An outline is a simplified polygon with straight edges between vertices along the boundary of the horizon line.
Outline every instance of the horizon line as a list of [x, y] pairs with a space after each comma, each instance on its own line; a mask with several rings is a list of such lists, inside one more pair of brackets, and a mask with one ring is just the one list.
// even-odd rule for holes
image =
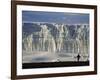
[[89, 23], [66, 23], [54, 22], [41, 22], [37, 21], [39, 22], [35, 21], [37, 22], [33, 21], [22, 21], [22, 23], [46, 23], [59, 24], [63, 24], [74, 25], [72, 24], [77, 25], [81, 25], [82, 24], [89, 25]]

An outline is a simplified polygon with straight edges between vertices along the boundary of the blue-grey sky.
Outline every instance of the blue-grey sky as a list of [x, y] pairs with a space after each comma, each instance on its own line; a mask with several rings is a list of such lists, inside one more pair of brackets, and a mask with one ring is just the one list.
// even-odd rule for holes
[[80, 24], [84, 23], [89, 24], [89, 14], [85, 14], [75, 13], [61, 12], [50, 12], [36, 11], [22, 11], [22, 22], [48, 22], [59, 23], [74, 24]]

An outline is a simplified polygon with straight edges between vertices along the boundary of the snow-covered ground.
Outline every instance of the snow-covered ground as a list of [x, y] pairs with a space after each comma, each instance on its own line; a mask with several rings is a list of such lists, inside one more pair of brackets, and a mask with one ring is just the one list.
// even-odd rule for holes
[[[48, 52], [38, 52], [40, 51], [36, 52], [38, 51], [31, 52], [27, 52], [23, 51], [23, 61], [21, 62], [25, 63], [29, 63], [36, 62], [34, 63], [43, 62], [57, 62], [70, 61], [77, 61], [77, 55], [79, 54], [75, 53], [54, 53], [50, 52], [52, 53]], [[81, 58], [80, 56], [80, 61], [85, 61], [89, 60], [89, 58], [87, 54], [80, 54]]]

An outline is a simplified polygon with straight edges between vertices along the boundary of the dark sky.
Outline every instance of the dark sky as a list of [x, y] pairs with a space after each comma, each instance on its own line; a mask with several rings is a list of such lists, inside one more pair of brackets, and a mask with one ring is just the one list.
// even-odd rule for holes
[[22, 22], [48, 22], [59, 23], [74, 24], [83, 24], [84, 23], [89, 24], [89, 14], [85, 14], [75, 13], [59, 12], [50, 12], [36, 11], [22, 11]]

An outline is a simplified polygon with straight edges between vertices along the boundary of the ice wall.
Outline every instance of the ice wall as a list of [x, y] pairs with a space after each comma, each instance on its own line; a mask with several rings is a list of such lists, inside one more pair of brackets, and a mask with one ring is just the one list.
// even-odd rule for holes
[[24, 23], [23, 25], [23, 29], [22, 33], [23, 31], [22, 44], [22, 49], [25, 51], [42, 51], [53, 52], [53, 53], [57, 52], [61, 53], [59, 52], [69, 53], [73, 53], [88, 54], [89, 52], [89, 25], [87, 24], [65, 24], [49, 23], [34, 22], [32, 23]]

